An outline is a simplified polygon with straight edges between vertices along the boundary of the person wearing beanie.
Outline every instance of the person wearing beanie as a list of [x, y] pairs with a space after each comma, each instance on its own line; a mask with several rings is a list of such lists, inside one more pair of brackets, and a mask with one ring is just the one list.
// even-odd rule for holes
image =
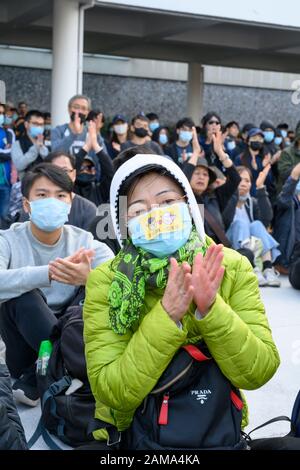
[[268, 152], [272, 155], [276, 153], [277, 149], [275, 143], [274, 144], [275, 134], [275, 130], [276, 132], [275, 126], [272, 121], [267, 120], [263, 120], [260, 125], [260, 129], [263, 131], [264, 137], [264, 141], [266, 150], [266, 154]]
[[[179, 167], [172, 161], [158, 155], [143, 155], [134, 156], [120, 167], [115, 174], [111, 186], [110, 199], [113, 227], [121, 249], [113, 261], [104, 264], [90, 274], [86, 289], [86, 297], [83, 310], [85, 350], [89, 381], [96, 401], [96, 418], [112, 425], [120, 432], [129, 428], [136, 410], [155, 386], [168, 365], [179, 349], [186, 344], [195, 343], [202, 338], [224, 376], [239, 389], [255, 389], [267, 382], [275, 373], [280, 361], [260, 296], [257, 280], [247, 259], [234, 251], [215, 244], [205, 233], [201, 214], [189, 182]], [[107, 441], [107, 431], [103, 429], [94, 432], [95, 439]], [[243, 407], [243, 427], [247, 420], [247, 407]], [[177, 429], [185, 439], [185, 429]]]

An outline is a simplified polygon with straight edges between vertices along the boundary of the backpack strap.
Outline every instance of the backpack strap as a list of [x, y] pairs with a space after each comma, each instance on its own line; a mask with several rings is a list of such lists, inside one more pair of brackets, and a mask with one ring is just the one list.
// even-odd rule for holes
[[280, 416], [273, 418], [262, 424], [253, 429], [248, 433], [243, 432], [243, 434], [247, 440], [251, 440], [250, 434], [254, 433], [253, 432], [262, 428], [273, 423], [283, 421], [287, 421], [291, 423], [291, 428], [292, 426], [291, 420], [289, 417], [285, 416]]
[[50, 405], [50, 413], [58, 420], [57, 433], [58, 437], [64, 437], [64, 432], [65, 420], [61, 417], [57, 415], [56, 408], [56, 403], [53, 397], [60, 394], [64, 390], [69, 388], [72, 382], [71, 377], [66, 375], [56, 382], [53, 383], [45, 392], [42, 398], [41, 404], [42, 410], [43, 410], [48, 400], [51, 400]]
[[188, 345], [182, 346], [183, 350], [184, 348], [192, 358], [199, 362], [203, 362], [211, 359], [211, 358], [203, 354], [200, 349], [199, 349], [194, 345], [190, 344]]
[[42, 422], [42, 418], [40, 418], [36, 429], [34, 433], [30, 439], [29, 438], [28, 445], [29, 449], [33, 448], [32, 447], [37, 441], [40, 437], [42, 437], [47, 446], [52, 450], [63, 450], [53, 439], [50, 434], [44, 426]]

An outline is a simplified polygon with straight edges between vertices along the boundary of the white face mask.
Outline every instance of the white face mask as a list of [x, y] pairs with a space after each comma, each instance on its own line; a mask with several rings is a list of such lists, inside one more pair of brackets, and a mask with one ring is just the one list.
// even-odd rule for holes
[[127, 131], [127, 123], [123, 123], [125, 124], [115, 125], [113, 128], [116, 134], [125, 134]]

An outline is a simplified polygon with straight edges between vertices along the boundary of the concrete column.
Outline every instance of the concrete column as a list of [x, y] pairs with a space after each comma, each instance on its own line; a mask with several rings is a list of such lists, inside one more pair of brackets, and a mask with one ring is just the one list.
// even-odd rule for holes
[[201, 64], [197, 63], [188, 63], [188, 80], [187, 85], [188, 89], [187, 98], [187, 115], [193, 119], [196, 125], [200, 125], [200, 120], [203, 114], [203, 88], [204, 74], [204, 70]]
[[79, 6], [79, 2], [67, 0], [54, 0], [53, 15], [53, 53], [52, 76], [52, 90], [51, 101], [52, 123], [53, 126], [69, 121], [69, 117], [67, 108], [67, 104], [70, 97], [78, 92], [78, 55], [79, 33], [79, 17], [80, 13]]

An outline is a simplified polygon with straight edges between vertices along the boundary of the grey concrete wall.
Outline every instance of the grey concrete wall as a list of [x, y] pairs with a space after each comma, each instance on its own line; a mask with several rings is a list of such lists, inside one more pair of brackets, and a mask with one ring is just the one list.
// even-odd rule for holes
[[[83, 86], [84, 92], [92, 98], [93, 107], [100, 107], [108, 117], [121, 112], [129, 117], [141, 111], [148, 112], [153, 111], [159, 114], [161, 122], [171, 124], [186, 114], [187, 86], [186, 82], [135, 78], [128, 78], [106, 75], [84, 74]], [[259, 125], [262, 119], [272, 119], [276, 125], [281, 121], [287, 121], [293, 128], [300, 118], [300, 105], [291, 104], [292, 92], [257, 88], [225, 86], [209, 84], [204, 84], [204, 112], [212, 110], [220, 114], [224, 123], [233, 119], [237, 120], [242, 124], [250, 121]], [[7, 99], [16, 103], [21, 100], [27, 101], [31, 108], [37, 108], [43, 111], [49, 110], [50, 106], [51, 72], [46, 70], [16, 67], [0, 66], [0, 79], [6, 82]]]

